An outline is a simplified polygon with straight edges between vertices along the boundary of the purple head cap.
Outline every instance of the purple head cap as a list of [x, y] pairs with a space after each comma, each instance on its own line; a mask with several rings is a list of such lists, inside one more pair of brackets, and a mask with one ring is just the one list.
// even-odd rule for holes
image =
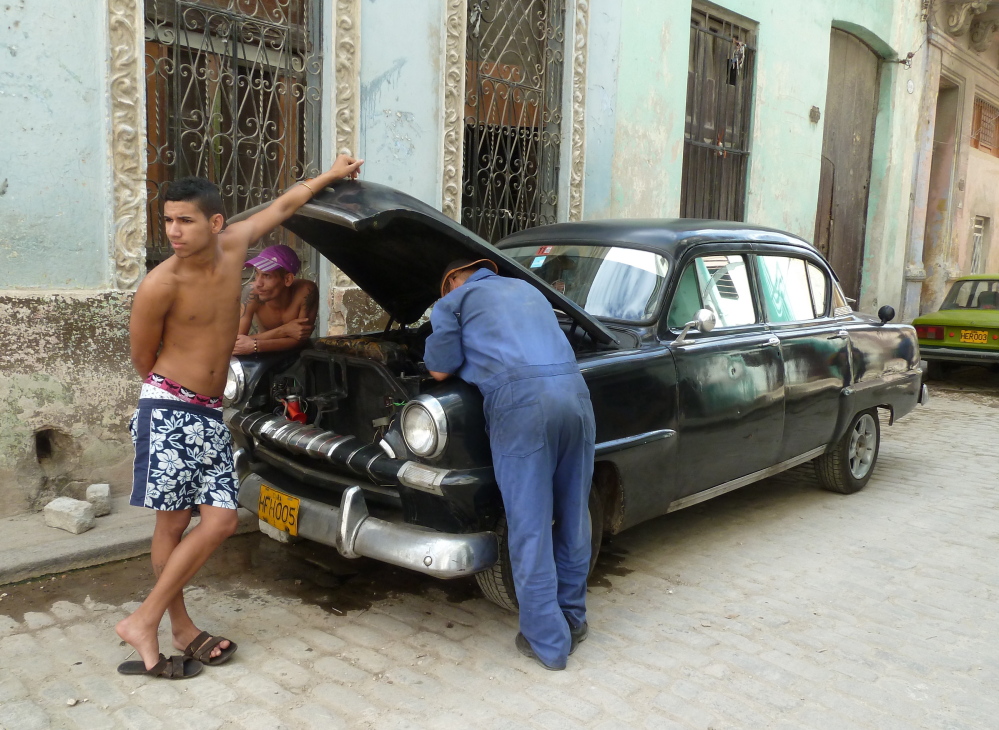
[[252, 267], [267, 272], [282, 269], [293, 274], [297, 274], [301, 266], [300, 259], [293, 249], [285, 245], [274, 245], [264, 249], [256, 256], [246, 262], [243, 267]]

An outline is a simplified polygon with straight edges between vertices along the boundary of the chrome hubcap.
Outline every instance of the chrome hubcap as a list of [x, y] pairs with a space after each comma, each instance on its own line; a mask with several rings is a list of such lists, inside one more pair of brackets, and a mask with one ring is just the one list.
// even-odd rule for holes
[[848, 455], [851, 474], [856, 480], [866, 477], [872, 466], [877, 442], [876, 424], [872, 415], [864, 414], [858, 421], [851, 433]]

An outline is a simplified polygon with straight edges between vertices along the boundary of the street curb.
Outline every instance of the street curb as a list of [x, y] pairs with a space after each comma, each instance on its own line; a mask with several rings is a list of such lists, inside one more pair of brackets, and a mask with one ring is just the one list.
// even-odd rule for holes
[[[22, 517], [16, 522], [16, 530], [11, 529], [14, 525], [3, 525], [4, 538], [0, 538], [0, 585], [24, 581], [44, 576], [141, 556], [149, 553], [155, 517], [150, 510], [134, 509], [132, 514], [120, 515], [116, 522], [103, 517], [98, 520], [98, 527], [79, 535], [73, 535], [45, 526], [39, 513]], [[259, 530], [257, 516], [241, 507], [236, 535]], [[189, 530], [198, 524], [196, 517]], [[0, 522], [14, 522], [15, 517]]]

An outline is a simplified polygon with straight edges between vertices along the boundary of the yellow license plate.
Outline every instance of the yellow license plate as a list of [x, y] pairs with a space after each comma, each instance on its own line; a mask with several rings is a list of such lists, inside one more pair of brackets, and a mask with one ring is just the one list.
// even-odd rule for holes
[[960, 332], [960, 343], [981, 344], [986, 344], [988, 341], [988, 332], [980, 330], [962, 330]]
[[258, 507], [258, 517], [277, 529], [296, 537], [298, 532], [300, 500], [262, 484], [260, 488]]

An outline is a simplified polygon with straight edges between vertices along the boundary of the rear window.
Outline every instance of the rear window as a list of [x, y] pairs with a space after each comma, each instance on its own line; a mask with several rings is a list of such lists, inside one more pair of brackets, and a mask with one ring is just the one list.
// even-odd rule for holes
[[969, 309], [999, 309], [999, 280], [964, 280], [955, 282], [948, 293], [942, 305], [940, 310]]

